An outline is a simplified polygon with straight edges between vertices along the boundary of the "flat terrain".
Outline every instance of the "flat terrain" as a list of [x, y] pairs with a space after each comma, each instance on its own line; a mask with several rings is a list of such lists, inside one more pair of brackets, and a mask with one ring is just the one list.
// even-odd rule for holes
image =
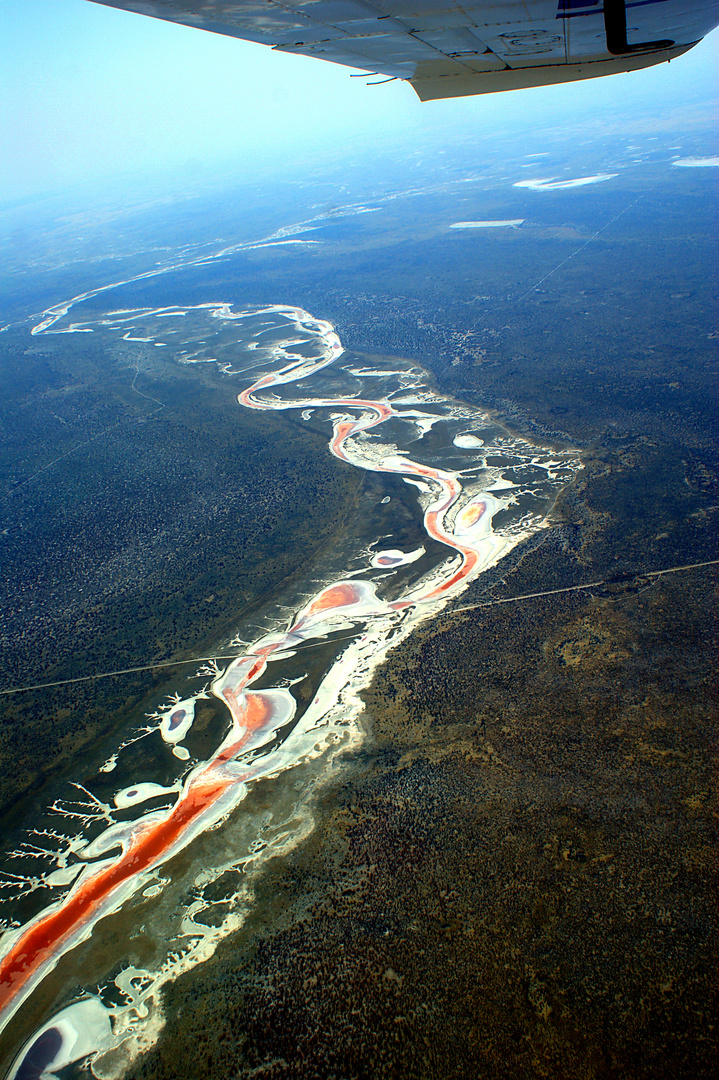
[[[385, 262], [372, 254], [373, 293], [360, 298], [363, 263], [352, 264], [354, 296], [343, 290], [341, 268], [323, 307], [347, 341], [384, 350], [402, 346], [433, 369], [440, 388], [495, 408], [511, 427], [582, 447], [587, 469], [559, 501], [543, 542], [521, 552], [471, 588], [458, 606], [609, 578], [601, 589], [446, 614], [398, 650], [366, 695], [368, 746], [338, 789], [327, 790], [317, 809], [317, 829], [304, 847], [271, 868], [257, 895], [257, 916], [207, 964], [176, 983], [168, 995], [167, 1033], [131, 1075], [139, 1078], [209, 1076], [317, 1077], [696, 1078], [712, 1076], [717, 1051], [714, 913], [712, 894], [716, 812], [712, 750], [716, 700], [712, 685], [712, 567], [650, 580], [642, 572], [716, 557], [717, 459], [709, 385], [715, 363], [709, 244], [694, 226], [696, 204], [659, 200], [613, 238], [603, 237], [523, 299], [529, 265], [552, 269], [579, 247], [576, 237], [554, 236], [472, 238], [461, 277], [445, 242], [401, 243]], [[309, 283], [298, 297], [318, 306]], [[522, 216], [514, 201], [501, 216]]]
[[[87, 334], [34, 338], [19, 332], [5, 335], [0, 361], [6, 394], [0, 405], [2, 490], [0, 528], [4, 574], [0, 586], [3, 658], [0, 682], [3, 689], [215, 653], [237, 631], [238, 621], [313, 557], [340, 532], [363, 478], [328, 455], [325, 435], [289, 418], [251, 414], [237, 406], [235, 388], [208, 370], [188, 369], [157, 359], [157, 353], [123, 341], [107, 353]], [[169, 674], [163, 670], [0, 698], [0, 756], [15, 763], [0, 779], [0, 812], [27, 794], [45, 800], [44, 781], [58, 776], [80, 754], [106, 755], [105, 736], [155, 708]], [[21, 820], [29, 808], [18, 805], [8, 820]], [[317, 521], [310, 520], [303, 507], [317, 506]]]
[[[710, 566], [653, 579], [647, 572], [716, 558], [719, 469], [713, 390], [716, 377], [714, 198], [706, 171], [675, 169], [648, 145], [643, 166], [621, 172], [629, 149], [550, 147], [572, 176], [618, 172], [618, 180], [560, 192], [512, 188], [521, 167], [496, 155], [486, 180], [458, 189], [459, 167], [438, 169], [423, 193], [377, 201], [377, 211], [313, 226], [316, 248], [250, 250], [152, 282], [152, 303], [292, 303], [333, 322], [348, 349], [420, 361], [444, 393], [492, 410], [511, 430], [581, 452], [586, 468], [556, 504], [548, 530], [471, 587], [458, 604], [397, 649], [365, 694], [367, 742], [317, 800], [315, 832], [288, 857], [269, 864], [245, 927], [166, 992], [166, 1027], [157, 1045], [129, 1073], [136, 1080], [261, 1078], [548, 1078], [565, 1080], [709, 1080], [718, 1056], [714, 874], [716, 862], [716, 693], [712, 680], [716, 569]], [[139, 354], [115, 355], [109, 375], [80, 334], [69, 340], [13, 338], [8, 369], [29, 380], [3, 407], [31, 418], [22, 447], [6, 445], [7, 504], [25, 532], [8, 531], [8, 679], [64, 677], [93, 664], [123, 667], [129, 655], [177, 656], [231, 634], [233, 621], [332, 539], [356, 496], [357, 476], [328, 458], [324, 437], [282, 419], [244, 415], [240, 431], [232, 394], [213, 376], [189, 378]], [[5, 703], [2, 754], [20, 762], [1, 790], [12, 826], [33, 808], [29, 787], [60, 778], [75, 752], [101, 755], [92, 742], [155, 701], [165, 682], [144, 677]], [[27, 485], [23, 482], [62, 442], [63, 423], [47, 419], [51, 409], [66, 422], [90, 416], [89, 438], [105, 424], [109, 434], [88, 444], [81, 469], [72, 455]], [[501, 604], [491, 602], [594, 581], [608, 582], [597, 589]], [[67, 549], [92, 583], [91, 602], [76, 595], [79, 575], [62, 576]], [[524, 219], [512, 229], [449, 230], [453, 221]], [[125, 286], [117, 306], [148, 303], [148, 285]], [[337, 185], [329, 179], [325, 194], [310, 196], [336, 206]], [[318, 514], [302, 515], [311, 495]]]

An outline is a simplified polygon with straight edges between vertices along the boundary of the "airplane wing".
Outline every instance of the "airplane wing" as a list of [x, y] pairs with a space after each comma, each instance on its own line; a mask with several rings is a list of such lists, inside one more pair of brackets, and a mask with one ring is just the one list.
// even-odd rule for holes
[[422, 100], [486, 93], [588, 78], [645, 67], [676, 57], [694, 45], [719, 22], [719, 0], [213, 0], [93, 0], [103, 4], [218, 33], [265, 44], [283, 52], [299, 53], [409, 82]]

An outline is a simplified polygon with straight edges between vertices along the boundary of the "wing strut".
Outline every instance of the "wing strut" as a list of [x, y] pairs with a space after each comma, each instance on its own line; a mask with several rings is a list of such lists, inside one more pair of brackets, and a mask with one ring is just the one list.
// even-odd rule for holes
[[608, 52], [614, 55], [624, 55], [630, 53], [651, 50], [667, 49], [675, 44], [673, 40], [658, 40], [629, 44], [627, 40], [626, 0], [604, 0], [604, 19], [607, 48]]

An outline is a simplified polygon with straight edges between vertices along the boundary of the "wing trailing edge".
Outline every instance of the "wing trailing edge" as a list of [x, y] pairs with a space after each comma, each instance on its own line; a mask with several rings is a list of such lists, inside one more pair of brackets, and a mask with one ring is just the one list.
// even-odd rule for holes
[[664, 61], [668, 62], [687, 51], [693, 45], [684, 45], [663, 50], [661, 56], [656, 52], [637, 56], [617, 57], [581, 63], [507, 69], [499, 71], [469, 73], [459, 72], [438, 77], [424, 76], [419, 72], [408, 80], [422, 102], [452, 97], [478, 95], [583, 80], [645, 68]]

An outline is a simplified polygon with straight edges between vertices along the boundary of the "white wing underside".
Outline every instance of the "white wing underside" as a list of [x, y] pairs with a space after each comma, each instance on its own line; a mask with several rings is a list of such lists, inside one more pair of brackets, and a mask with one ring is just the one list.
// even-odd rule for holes
[[409, 81], [422, 100], [490, 92], [586, 78], [644, 67], [678, 56], [700, 40], [719, 22], [719, 0], [467, 0], [466, 4], [444, 0], [204, 0], [94, 0], [99, 3], [267, 45], [278, 50], [312, 56], [376, 74]]

